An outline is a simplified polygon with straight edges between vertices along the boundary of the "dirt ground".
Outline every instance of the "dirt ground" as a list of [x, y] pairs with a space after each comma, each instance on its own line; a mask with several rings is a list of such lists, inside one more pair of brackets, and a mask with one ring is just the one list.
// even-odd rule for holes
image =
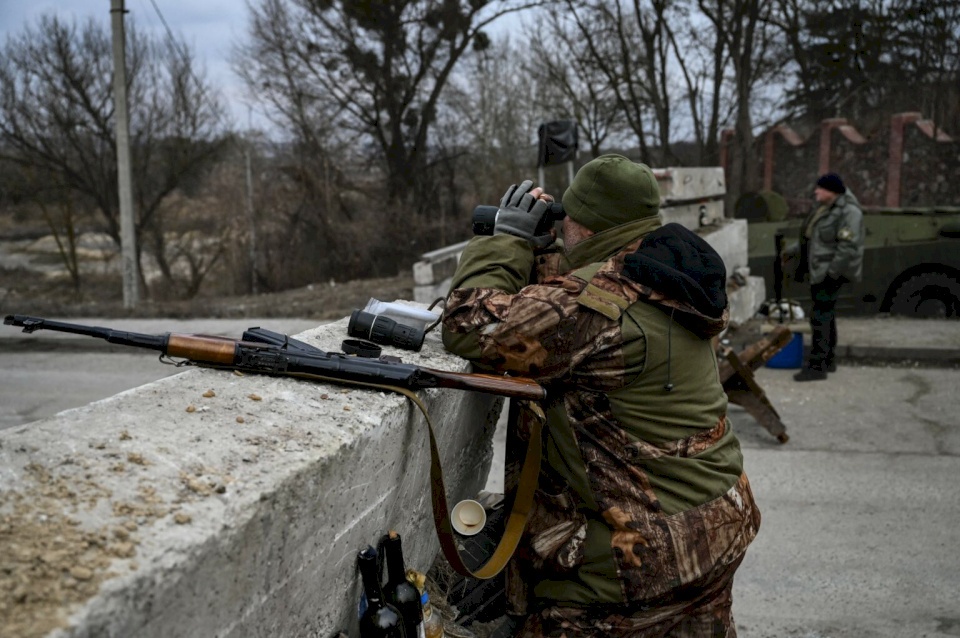
[[413, 273], [386, 278], [334, 283], [319, 283], [280, 292], [230, 297], [200, 297], [190, 300], [159, 302], [144, 300], [134, 309], [125, 309], [116, 294], [89, 292], [79, 299], [65, 283], [46, 282], [41, 278], [26, 283], [22, 272], [0, 270], [0, 311], [4, 314], [26, 314], [61, 317], [225, 318], [266, 317], [295, 317], [325, 319], [338, 319], [365, 305], [371, 297], [385, 301], [413, 299]]

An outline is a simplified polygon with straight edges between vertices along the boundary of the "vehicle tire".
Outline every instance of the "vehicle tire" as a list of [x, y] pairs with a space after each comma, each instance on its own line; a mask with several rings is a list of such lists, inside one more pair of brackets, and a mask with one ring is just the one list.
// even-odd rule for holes
[[904, 281], [897, 290], [891, 303], [890, 312], [895, 314], [926, 318], [960, 317], [960, 283], [954, 275], [938, 272], [930, 272], [913, 276]]

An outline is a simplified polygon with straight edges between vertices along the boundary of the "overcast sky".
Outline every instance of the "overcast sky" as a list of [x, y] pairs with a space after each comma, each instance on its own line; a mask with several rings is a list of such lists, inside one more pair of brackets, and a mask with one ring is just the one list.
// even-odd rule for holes
[[[247, 123], [247, 108], [243, 100], [243, 89], [229, 66], [229, 57], [232, 44], [244, 38], [247, 18], [247, 5], [243, 0], [125, 0], [128, 19], [133, 19], [139, 29], [148, 31], [151, 35], [166, 38], [166, 31], [154, 5], [158, 8], [170, 29], [191, 47], [198, 61], [203, 64], [208, 79], [219, 85], [237, 126], [244, 127]], [[0, 0], [0, 40], [5, 41], [8, 34], [20, 32], [25, 23], [35, 24], [41, 15], [49, 13], [83, 22], [92, 17], [109, 29], [111, 0]]]

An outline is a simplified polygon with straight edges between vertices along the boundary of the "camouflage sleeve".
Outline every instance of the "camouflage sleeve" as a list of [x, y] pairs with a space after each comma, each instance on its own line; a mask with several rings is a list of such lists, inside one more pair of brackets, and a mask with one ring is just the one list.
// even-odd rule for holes
[[827, 275], [835, 279], [846, 274], [852, 270], [852, 266], [859, 257], [864, 240], [863, 233], [864, 229], [863, 214], [860, 208], [849, 202], [843, 209], [836, 237], [837, 247], [828, 269]]
[[565, 378], [574, 379], [578, 385], [600, 389], [618, 385], [622, 378], [621, 334], [619, 323], [579, 305], [578, 298], [588, 282], [569, 276], [553, 276], [531, 286], [530, 279], [559, 266], [549, 254], [534, 254], [526, 241], [506, 235], [474, 238], [463, 252], [446, 301], [442, 326], [442, 338], [446, 349], [476, 363], [482, 368], [500, 373], [511, 372], [545, 382]]
[[443, 323], [443, 338], [447, 348], [496, 372], [511, 372], [546, 382], [557, 380], [573, 380], [582, 388], [607, 389], [622, 382], [623, 366], [621, 353], [622, 341], [619, 323], [579, 305], [577, 299], [586, 282], [567, 277], [556, 277], [543, 284], [528, 286], [513, 294], [490, 288], [463, 288], [453, 290], [448, 298]]
[[447, 350], [484, 366], [481, 359], [477, 334], [469, 329], [448, 329], [446, 324], [453, 302], [450, 295], [462, 289], [478, 289], [485, 288], [508, 293], [515, 293], [528, 284], [533, 267], [533, 253], [527, 241], [505, 234], [500, 235], [475, 237], [467, 245], [461, 255], [451, 283], [451, 291], [446, 302], [442, 330], [443, 343]]
[[622, 363], [617, 356], [597, 356], [606, 349], [620, 350], [620, 324], [579, 305], [576, 300], [582, 287], [576, 279], [559, 277], [546, 283], [526, 287], [514, 294], [488, 288], [455, 289], [449, 295], [443, 323], [444, 342], [449, 348], [458, 337], [469, 336], [476, 347], [458, 353], [498, 372], [512, 372], [544, 382], [572, 377], [576, 368], [578, 383], [589, 383], [589, 378], [605, 376], [596, 371], [592, 375], [579, 368], [589, 358], [610, 362], [611, 366], [622, 368]]

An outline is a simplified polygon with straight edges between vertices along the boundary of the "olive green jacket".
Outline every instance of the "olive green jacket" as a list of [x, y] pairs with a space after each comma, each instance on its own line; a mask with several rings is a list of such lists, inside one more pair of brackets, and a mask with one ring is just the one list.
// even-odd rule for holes
[[805, 220], [800, 232], [801, 253], [806, 255], [806, 267], [812, 285], [821, 283], [828, 277], [835, 279], [843, 277], [852, 282], [861, 280], [865, 233], [863, 214], [859, 203], [851, 191], [847, 190], [844, 194], [839, 195], [830, 206], [815, 207]]
[[645, 234], [659, 227], [656, 217], [611, 229], [590, 237], [568, 253], [534, 253], [525, 240], [505, 235], [473, 238], [462, 255], [444, 311], [443, 336], [445, 347], [489, 369], [532, 377], [548, 387], [548, 425], [544, 440], [544, 466], [515, 576], [532, 588], [528, 595], [558, 604], [577, 605], [649, 600], [695, 580], [741, 556], [760, 522], [742, 470], [740, 446], [725, 417], [727, 401], [718, 377], [711, 337], [721, 331], [726, 320], [711, 320], [622, 275], [624, 256], [636, 250]]

